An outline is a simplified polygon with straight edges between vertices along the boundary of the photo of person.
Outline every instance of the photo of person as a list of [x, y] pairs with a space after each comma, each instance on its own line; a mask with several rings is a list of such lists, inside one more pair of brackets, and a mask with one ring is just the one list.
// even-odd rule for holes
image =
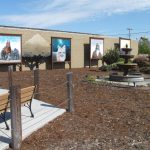
[[91, 49], [91, 59], [98, 59], [98, 60], [102, 58], [103, 54], [103, 39], [98, 39], [94, 38], [96, 39], [92, 38], [91, 39], [90, 41], [91, 45], [90, 43], [91, 47], [90, 45]]
[[100, 51], [100, 47], [98, 43], [96, 43], [96, 45], [95, 50], [94, 50], [92, 55], [92, 59], [99, 59], [103, 56], [102, 55]]
[[59, 62], [70, 61], [70, 57], [71, 45], [71, 40], [69, 39], [61, 38], [63, 39], [59, 38], [52, 38], [52, 57], [54, 62]]

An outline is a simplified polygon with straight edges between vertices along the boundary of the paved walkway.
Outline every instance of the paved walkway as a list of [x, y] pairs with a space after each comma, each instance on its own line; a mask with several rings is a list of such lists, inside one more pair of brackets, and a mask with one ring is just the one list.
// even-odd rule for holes
[[[118, 85], [122, 85], [134, 87], [134, 82], [133, 84], [133, 82], [118, 82], [106, 80], [102, 78], [103, 79], [97, 79], [94, 81], [108, 83], [112, 83]], [[136, 82], [135, 86], [136, 85], [137, 86], [144, 86], [145, 87], [150, 86], [150, 79], [144, 79], [144, 81], [142, 82]]]
[[[29, 109], [23, 106], [22, 107], [21, 109], [22, 113], [22, 133], [23, 139], [24, 139], [35, 131], [42, 127], [46, 124], [51, 121], [57, 117], [61, 115], [66, 111], [65, 109], [61, 109], [54, 106], [50, 104], [34, 99], [32, 105], [32, 109], [34, 114], [34, 118], [31, 118], [30, 115]], [[0, 150], [3, 150], [8, 148], [11, 140], [11, 131], [5, 130], [5, 125], [1, 119], [0, 120]], [[7, 117], [9, 120], [7, 121], [10, 127], [10, 111], [9, 113], [8, 111], [7, 116]]]

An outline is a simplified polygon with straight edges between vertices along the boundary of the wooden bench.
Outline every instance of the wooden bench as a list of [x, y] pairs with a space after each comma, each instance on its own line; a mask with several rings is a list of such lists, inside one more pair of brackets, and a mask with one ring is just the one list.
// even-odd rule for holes
[[34, 97], [34, 95], [36, 90], [36, 86], [28, 86], [30, 87], [22, 88], [21, 91], [21, 104], [24, 104], [24, 106], [28, 107], [30, 111], [31, 115], [31, 117], [34, 117], [34, 115], [32, 111], [31, 104], [32, 104], [32, 100]]
[[6, 127], [7, 130], [9, 130], [9, 127], [6, 120], [6, 112], [8, 107], [9, 101], [9, 93], [4, 93], [6, 94], [0, 94], [0, 117], [4, 120]]
[[[34, 96], [36, 89], [37, 86], [28, 86], [30, 87], [22, 88], [21, 91], [21, 104], [22, 104], [27, 107], [29, 108], [31, 115], [31, 117], [34, 117], [34, 115], [32, 111], [31, 104], [32, 104], [32, 100], [34, 97]], [[9, 107], [10, 107], [9, 100], [9, 93], [5, 93], [7, 94], [1, 94], [0, 97], [0, 112], [1, 112], [0, 116], [4, 121], [6, 125], [6, 129], [9, 130], [9, 127], [6, 121], [6, 112]]]

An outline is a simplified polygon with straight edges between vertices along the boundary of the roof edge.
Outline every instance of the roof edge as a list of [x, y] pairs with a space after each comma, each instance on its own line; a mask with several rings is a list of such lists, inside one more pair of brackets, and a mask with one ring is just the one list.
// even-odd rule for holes
[[102, 36], [106, 36], [104, 35], [103, 35], [91, 33], [77, 32], [70, 31], [56, 30], [48, 29], [36, 28], [26, 27], [12, 26], [0, 25], [0, 27], [6, 28], [10, 28], [21, 29], [36, 30], [45, 31], [51, 31], [58, 32], [67, 33], [80, 34], [89, 35]]

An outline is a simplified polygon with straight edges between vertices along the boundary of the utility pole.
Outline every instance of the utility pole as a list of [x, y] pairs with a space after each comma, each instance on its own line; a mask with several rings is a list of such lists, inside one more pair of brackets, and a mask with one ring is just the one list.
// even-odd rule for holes
[[131, 36], [131, 30], [134, 30], [131, 28], [127, 28], [127, 29], [129, 32], [129, 40]]

